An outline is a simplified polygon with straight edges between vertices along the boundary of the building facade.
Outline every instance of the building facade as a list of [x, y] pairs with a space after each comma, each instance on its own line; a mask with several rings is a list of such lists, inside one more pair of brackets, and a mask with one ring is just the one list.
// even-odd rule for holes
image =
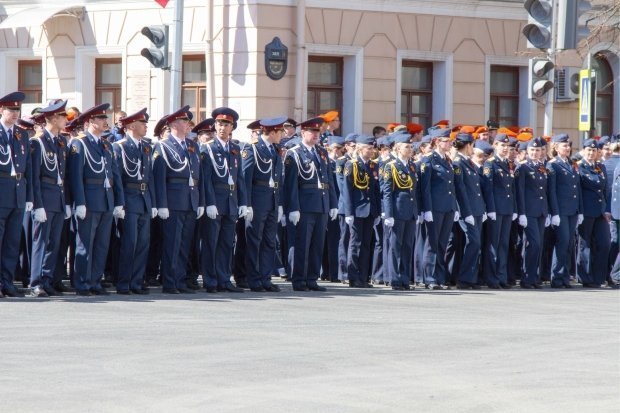
[[[490, 118], [505, 126], [533, 126], [538, 134], [543, 134], [544, 106], [527, 98], [529, 58], [537, 54], [528, 48], [521, 30], [528, 20], [522, 1], [384, 0], [185, 0], [183, 23], [183, 55], [181, 71], [181, 102], [190, 105], [197, 119], [203, 119], [214, 107], [228, 105], [241, 114], [241, 126], [260, 117], [284, 114], [300, 119], [334, 109], [341, 111], [341, 134], [355, 131], [369, 133], [373, 126], [395, 122], [415, 122], [428, 126], [441, 119], [449, 119], [454, 124], [483, 124]], [[164, 9], [153, 0], [89, 0], [61, 5], [54, 1], [35, 3], [5, 1], [0, 10], [0, 68], [0, 94], [19, 89], [27, 93], [29, 103], [36, 107], [51, 98], [69, 99], [69, 105], [85, 108], [107, 101], [114, 108], [132, 112], [148, 106], [153, 122], [170, 111], [170, 72], [152, 68], [139, 51], [150, 43], [139, 31], [145, 26], [173, 23], [174, 0]], [[586, 50], [563, 52], [557, 56], [556, 66], [570, 73], [583, 65], [586, 52], [591, 52], [598, 79], [597, 134], [617, 133], [620, 128], [620, 52], [617, 29], [601, 30]], [[265, 69], [265, 46], [277, 36], [288, 49], [287, 72], [280, 80], [272, 80]], [[577, 136], [577, 102], [570, 97], [554, 105], [553, 130]]]

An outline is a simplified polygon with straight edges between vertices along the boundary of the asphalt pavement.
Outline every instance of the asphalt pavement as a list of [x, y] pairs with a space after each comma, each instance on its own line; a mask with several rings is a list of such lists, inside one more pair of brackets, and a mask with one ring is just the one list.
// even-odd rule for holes
[[425, 291], [397, 292], [382, 287], [362, 290], [327, 283], [328, 292], [295, 292], [285, 283], [281, 293], [227, 293], [166, 296], [153, 289], [149, 296], [57, 297], [49, 299], [13, 298], [0, 300], [0, 412], [408, 412], [620, 412], [620, 292], [616, 290], [537, 290]]

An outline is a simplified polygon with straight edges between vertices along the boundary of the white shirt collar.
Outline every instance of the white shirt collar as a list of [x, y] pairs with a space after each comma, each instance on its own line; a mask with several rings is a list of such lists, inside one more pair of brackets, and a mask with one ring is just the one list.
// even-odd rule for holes
[[313, 147], [309, 146], [302, 141], [301, 143], [304, 147], [308, 149], [308, 151], [313, 152], [311, 151], [315, 148], [312, 146]]
[[57, 136], [53, 134], [49, 129], [45, 128], [45, 129], [51, 138], [53, 138]]
[[126, 136], [133, 142], [136, 147], [138, 147], [140, 142], [140, 141], [131, 136], [127, 133]]
[[183, 145], [183, 143], [185, 140], [185, 138], [179, 138], [174, 135], [171, 134], [170, 136], [174, 138], [180, 145]]
[[272, 144], [266, 139], [264, 135], [261, 135], [260, 138], [264, 143], [267, 147], [270, 147]]
[[225, 142], [218, 137], [215, 138], [219, 141], [219, 142], [221, 146], [225, 149], [228, 147], [228, 143], [231, 141]]
[[399, 159], [403, 164], [404, 165], [406, 166], [408, 163], [408, 161], [407, 160], [400, 157], [397, 157], [397, 159]]
[[5, 131], [7, 132], [12, 129], [13, 129], [13, 126], [10, 127], [5, 124], [4, 122], [0, 121], [0, 123]]

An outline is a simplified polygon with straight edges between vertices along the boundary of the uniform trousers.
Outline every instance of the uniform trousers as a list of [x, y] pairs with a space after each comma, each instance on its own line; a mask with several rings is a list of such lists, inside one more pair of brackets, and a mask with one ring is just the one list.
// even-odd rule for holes
[[467, 223], [463, 220], [458, 221], [459, 225], [463, 232], [465, 237], [465, 243], [458, 273], [457, 282], [471, 285], [477, 283], [478, 277], [479, 260], [481, 245], [482, 216], [473, 216], [475, 223], [474, 225]]
[[117, 290], [125, 291], [128, 290], [141, 290], [145, 274], [149, 250], [150, 227], [151, 216], [150, 212], [138, 213], [127, 212], [124, 219], [118, 222], [122, 229], [120, 241], [119, 267], [117, 285]]
[[250, 288], [254, 288], [267, 286], [271, 284], [271, 275], [275, 272], [276, 240], [276, 236], [278, 228], [277, 215], [277, 210], [264, 210], [253, 208], [254, 215], [251, 222], [245, 221], [245, 236], [246, 240], [245, 249], [245, 267], [247, 282]]
[[555, 233], [555, 242], [553, 250], [551, 277], [551, 286], [560, 286], [565, 284], [569, 284], [570, 280], [571, 257], [572, 249], [574, 242], [577, 219], [577, 214], [569, 215], [560, 215], [560, 225], [552, 228]]
[[296, 226], [295, 237], [295, 248], [293, 265], [292, 280], [293, 287], [302, 288], [305, 286], [315, 285], [320, 275], [321, 259], [323, 251], [325, 232], [328, 218], [328, 214], [324, 213], [313, 213], [301, 212], [299, 221]]
[[33, 240], [32, 247], [32, 251], [30, 287], [34, 287], [38, 285], [45, 287], [53, 287], [60, 244], [64, 223], [64, 212], [58, 212], [46, 211], [47, 220], [44, 222], [33, 222], [32, 231], [32, 236]]
[[424, 281], [426, 285], [435, 284], [444, 285], [448, 278], [448, 268], [446, 260], [446, 252], [448, 242], [453, 225], [454, 217], [454, 210], [449, 212], [433, 212], [433, 221], [426, 222], [427, 232], [427, 239], [424, 248]]
[[487, 239], [487, 246], [488, 253], [486, 257], [484, 265], [487, 269], [485, 277], [488, 285], [495, 286], [503, 283], [508, 284], [508, 260], [509, 254], [510, 236], [512, 224], [512, 215], [501, 215], [497, 214], [495, 220], [487, 220], [490, 235]]
[[334, 282], [338, 280], [338, 271], [339, 265], [338, 248], [340, 236], [340, 226], [338, 220], [329, 220], [327, 224], [327, 233], [325, 241], [325, 246], [322, 259], [322, 272], [321, 279]]
[[524, 252], [523, 256], [524, 268], [524, 274], [521, 280], [521, 285], [529, 285], [538, 284], [540, 281], [539, 273], [542, 251], [542, 243], [544, 238], [545, 224], [546, 217], [539, 217], [527, 216], [527, 225], [524, 229]]
[[601, 285], [605, 282], [607, 275], [607, 265], [610, 246], [610, 241], [609, 224], [603, 215], [598, 217], [585, 217], [583, 222], [578, 229], [581, 246], [577, 264], [577, 274], [583, 284], [591, 283]]
[[382, 220], [379, 224], [373, 227], [374, 235], [374, 244], [372, 261], [371, 276], [372, 281], [384, 281], [383, 270], [384, 265], [383, 254], [383, 237], [384, 233], [383, 228], [384, 228]]
[[0, 208], [0, 286], [3, 291], [15, 289], [13, 285], [16, 268], [18, 263], [19, 249], [22, 227], [22, 221], [24, 214], [24, 208]]
[[78, 291], [101, 290], [101, 280], [104, 273], [109, 244], [113, 218], [111, 211], [103, 212], [97, 212], [87, 211], [84, 219], [77, 219], [76, 253], [75, 254], [75, 287]]
[[340, 227], [340, 236], [338, 246], [338, 276], [339, 280], [343, 281], [348, 280], [348, 254], [350, 235], [350, 230], [349, 226], [345, 223], [345, 216], [341, 214], [338, 215], [338, 220]]
[[162, 286], [167, 289], [183, 289], [187, 288], [186, 281], [186, 272], [196, 219], [196, 212], [192, 210], [170, 210], [168, 219], [162, 220], [162, 225], [161, 229], [163, 234], [161, 270]]
[[206, 248], [201, 255], [202, 259], [203, 279], [205, 287], [223, 287], [230, 282], [232, 267], [233, 248], [235, 235], [235, 230], [237, 219], [237, 215], [220, 215], [218, 214], [214, 220], [207, 217], [203, 229], [203, 234], [202, 238], [203, 244]]
[[370, 216], [364, 218], [354, 217], [353, 223], [349, 226], [350, 230], [349, 248], [347, 253], [348, 257], [347, 262], [347, 272], [350, 284], [356, 283], [363, 284], [367, 284], [370, 276], [370, 252], [371, 240], [373, 229], [374, 218]]
[[390, 247], [389, 256], [390, 268], [392, 269], [391, 284], [394, 287], [410, 286], [413, 271], [412, 266], [413, 261], [412, 256], [414, 248], [414, 243], [416, 226], [415, 219], [407, 220], [395, 220], [394, 225], [391, 229], [390, 236]]

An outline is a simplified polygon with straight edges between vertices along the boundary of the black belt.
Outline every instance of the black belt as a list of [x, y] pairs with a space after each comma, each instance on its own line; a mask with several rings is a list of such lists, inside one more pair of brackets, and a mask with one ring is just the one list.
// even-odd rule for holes
[[[254, 185], [267, 187], [271, 187], [270, 183], [269, 181], [261, 180], [254, 180], [253, 183]], [[277, 189], [279, 187], [279, 183], [274, 181], [273, 184], [273, 189]]]
[[62, 179], [59, 185], [57, 179], [52, 178], [47, 176], [43, 176], [42, 178], [41, 176], [41, 182], [47, 183], [50, 184], [57, 185], [61, 187], [63, 186], [63, 184]]
[[[105, 181], [105, 179], [100, 179], [90, 178], [86, 178], [88, 179], [84, 179], [84, 183], [88, 185], [103, 185]], [[111, 178], [109, 181], [110, 186], [112, 186], [113, 182], [113, 181]]]
[[233, 185], [219, 183], [215, 183], [214, 186], [214, 187], [224, 189], [229, 189], [230, 191], [234, 191], [236, 187], [237, 186], [233, 184]]
[[[189, 177], [187, 178], [167, 178], [167, 182], [170, 183], [175, 183], [188, 184], [189, 182]], [[193, 179], [194, 183], [194, 185], [197, 185], [199, 183], [199, 179]]]
[[124, 182], [124, 187], [128, 189], [136, 189], [141, 191], [142, 192], [146, 192], [148, 188], [148, 184], [144, 182], [140, 183], [130, 182], [126, 182], [125, 184]]
[[23, 178], [23, 174], [21, 173], [17, 173], [14, 175], [9, 174], [11, 173], [1, 172], [0, 173], [0, 177], [5, 178], [11, 178], [16, 180], [20, 180]]
[[[327, 183], [316, 183], [314, 184], [302, 184], [299, 186], [303, 189], [329, 189], [329, 184]], [[320, 187], [318, 186], [321, 185]]]

